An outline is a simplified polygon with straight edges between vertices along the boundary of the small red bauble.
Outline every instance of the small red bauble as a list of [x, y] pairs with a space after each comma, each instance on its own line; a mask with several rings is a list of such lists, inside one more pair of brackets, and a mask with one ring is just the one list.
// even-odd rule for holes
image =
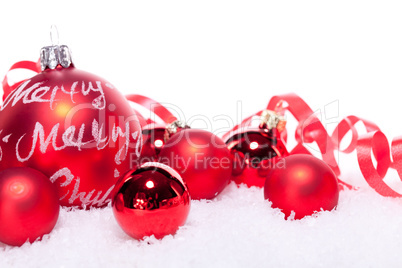
[[240, 131], [231, 136], [226, 142], [233, 158], [233, 166], [232, 179], [238, 184], [245, 183], [248, 187], [252, 186], [263, 187], [265, 182], [266, 176], [275, 163], [284, 156], [288, 155], [286, 148], [281, 139], [276, 137], [279, 136], [276, 128], [270, 129], [270, 130], [263, 128], [252, 128], [244, 131]]
[[[72, 65], [63, 68], [60, 64], [52, 69], [47, 67], [39, 74], [27, 80], [8, 95], [1, 108], [0, 117], [1, 140], [0, 147], [0, 171], [12, 166], [28, 166], [43, 172], [59, 188], [60, 202], [63, 206], [96, 207], [103, 207], [110, 199], [110, 194], [117, 179], [123, 174], [132, 168], [140, 154], [141, 146], [141, 129], [137, 118], [126, 99], [107, 80], [77, 69]], [[41, 60], [46, 61], [50, 56], [46, 54], [41, 55]]]
[[272, 202], [272, 208], [280, 208], [287, 218], [293, 210], [295, 214], [295, 219], [300, 219], [321, 210], [333, 210], [338, 204], [339, 193], [337, 177], [329, 166], [324, 162], [312, 156], [303, 154], [287, 156], [280, 160], [270, 172], [267, 177], [264, 188], [264, 197]]
[[113, 213], [118, 223], [127, 234], [136, 239], [141, 239], [146, 236], [154, 235], [158, 239], [170, 234], [174, 234], [180, 226], [184, 225], [190, 210], [190, 196], [186, 186], [178, 173], [171, 168], [159, 163], [154, 163], [150, 162], [143, 165], [137, 170], [129, 172], [118, 181], [114, 190], [112, 200]]
[[27, 167], [13, 167], [0, 172], [0, 241], [6, 244], [14, 246], [19, 246], [23, 244], [27, 241], [32, 242], [46, 234], [50, 233], [56, 224], [59, 214], [59, 201], [56, 187], [52, 184], [46, 176], [38, 171]]
[[140, 159], [140, 163], [151, 162], [156, 161], [161, 149], [165, 143], [165, 127], [158, 125], [151, 124], [146, 126], [142, 129], [143, 140], [143, 144]]
[[168, 126], [159, 125], [154, 123], [144, 126], [142, 132], [142, 138], [143, 144], [140, 158], [139, 159], [140, 164], [136, 166], [139, 166], [147, 162], [157, 161], [160, 152], [162, 148], [170, 137], [183, 129], [191, 128], [183, 122], [178, 120], [173, 122], [166, 125]]
[[189, 188], [190, 194], [193, 199], [211, 199], [218, 195], [229, 183], [232, 170], [232, 166], [230, 154], [224, 142], [218, 137], [210, 132], [197, 129], [183, 129], [172, 136], [161, 150], [159, 160], [162, 163], [168, 165], [177, 170], [184, 180]]

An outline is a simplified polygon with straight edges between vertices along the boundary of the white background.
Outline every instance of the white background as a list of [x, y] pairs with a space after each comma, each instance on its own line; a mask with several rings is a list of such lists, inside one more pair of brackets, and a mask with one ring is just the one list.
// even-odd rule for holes
[[272, 95], [294, 92], [302, 96], [315, 111], [338, 99], [340, 116], [353, 114], [376, 122], [390, 138], [402, 134], [402, 126], [399, 122], [402, 109], [399, 98], [402, 87], [402, 5], [397, 1], [208, 1], [67, 1], [2, 1], [0, 21], [1, 46], [0, 53], [0, 74], [4, 74], [14, 62], [22, 60], [38, 60], [41, 46], [50, 45], [49, 28], [52, 23], [59, 28], [60, 44], [67, 44], [72, 50], [76, 67], [99, 75], [110, 81], [122, 92], [143, 94], [162, 102], [167, 102], [177, 105], [188, 119], [201, 113], [211, 119], [216, 115], [225, 114], [236, 120], [236, 101], [242, 101], [243, 117], [264, 108]]
[[[12, 64], [21, 60], [37, 61], [41, 46], [50, 45], [49, 30], [52, 23], [58, 26], [61, 44], [66, 44], [72, 49], [75, 67], [94, 73], [107, 79], [125, 94], [134, 93], [145, 95], [162, 102], [176, 105], [185, 115], [187, 120], [202, 115], [212, 121], [209, 130], [216, 131], [221, 125], [213, 120], [216, 115], [227, 115], [238, 123], [238, 100], [242, 105], [241, 115], [245, 116], [264, 108], [273, 95], [293, 92], [299, 94], [314, 110], [323, 109], [326, 105], [335, 101], [339, 104], [338, 120], [347, 115], [353, 114], [377, 123], [389, 139], [402, 134], [401, 114], [402, 66], [402, 4], [398, 1], [203, 1], [1, 1], [0, 6], [0, 76], [4, 75]], [[343, 173], [352, 174], [358, 171], [356, 165], [352, 165]], [[199, 122], [194, 122], [195, 127], [207, 127]], [[342, 246], [337, 245], [332, 249], [336, 251]], [[337, 264], [336, 259], [326, 264]], [[392, 242], [392, 232], [387, 235]]]

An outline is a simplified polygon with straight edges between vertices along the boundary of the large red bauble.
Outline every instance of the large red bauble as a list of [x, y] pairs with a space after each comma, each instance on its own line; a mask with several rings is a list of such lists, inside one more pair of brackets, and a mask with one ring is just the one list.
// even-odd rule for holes
[[252, 186], [263, 187], [265, 183], [266, 176], [275, 163], [283, 157], [288, 155], [286, 148], [281, 139], [277, 137], [277, 131], [275, 128], [270, 130], [258, 128], [252, 128], [240, 131], [232, 135], [226, 142], [233, 158], [233, 166], [232, 179], [238, 184], [245, 183], [248, 187]]
[[264, 189], [264, 194], [265, 198], [272, 202], [272, 207], [276, 208], [280, 208], [287, 218], [293, 210], [295, 214], [295, 219], [300, 219], [322, 209], [325, 210], [333, 210], [338, 204], [339, 193], [337, 177], [329, 166], [324, 162], [312, 156], [303, 154], [287, 156], [279, 161], [271, 171], [267, 177]]
[[232, 170], [232, 166], [230, 154], [224, 142], [218, 137], [210, 132], [197, 129], [183, 129], [172, 136], [166, 143], [162, 149], [159, 156], [159, 161], [177, 170], [188, 186], [192, 199], [211, 199], [218, 195], [229, 183]]
[[59, 214], [59, 202], [56, 188], [45, 175], [33, 169], [25, 167], [13, 167], [0, 172], [0, 242], [14, 246], [19, 246], [23, 244], [27, 241], [32, 242], [46, 234], [50, 233], [56, 224]]
[[190, 196], [186, 186], [178, 173], [171, 168], [159, 163], [150, 162], [141, 166], [139, 169], [129, 172], [119, 180], [113, 193], [112, 204], [114, 216], [121, 227], [127, 234], [136, 239], [141, 239], [146, 236], [154, 235], [158, 239], [170, 234], [174, 234], [186, 221], [190, 208]]
[[6, 97], [0, 113], [0, 148], [2, 149], [0, 157], [0, 170], [15, 166], [22, 166], [31, 167], [40, 171], [50, 178], [58, 187], [61, 204], [65, 206], [94, 207], [104, 206], [110, 199], [110, 194], [117, 179], [135, 164], [141, 149], [141, 129], [136, 116], [126, 99], [111, 84], [99, 77], [72, 67], [66, 68], [60, 66], [53, 70], [48, 69], [24, 82]]

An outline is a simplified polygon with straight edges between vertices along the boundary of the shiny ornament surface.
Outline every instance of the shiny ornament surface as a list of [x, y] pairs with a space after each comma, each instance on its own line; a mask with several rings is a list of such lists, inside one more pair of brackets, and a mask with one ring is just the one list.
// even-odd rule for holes
[[135, 171], [130, 171], [117, 182], [115, 190], [113, 192], [112, 204], [114, 216], [121, 227], [127, 234], [136, 239], [141, 239], [146, 236], [154, 235], [158, 239], [170, 234], [174, 234], [180, 226], [184, 225], [190, 210], [190, 196], [186, 186], [178, 173], [171, 168], [159, 163], [154, 163], [150, 162], [143, 165]]
[[165, 127], [160, 125], [151, 124], [146, 126], [142, 129], [143, 141], [142, 151], [141, 152], [140, 163], [151, 162], [156, 161], [159, 154], [161, 150], [165, 143], [164, 134], [165, 136]]
[[266, 181], [264, 188], [264, 197], [272, 202], [272, 207], [281, 209], [287, 218], [293, 210], [295, 213], [295, 219], [300, 219], [322, 209], [325, 210], [332, 210], [337, 206], [339, 195], [338, 182], [336, 176], [330, 167], [323, 161], [310, 155], [300, 154], [286, 157], [279, 161], [268, 175]]
[[125, 98], [108, 82], [102, 78], [77, 69], [72, 65], [66, 69], [59, 65], [54, 70], [48, 69], [27, 80], [9, 94], [0, 110], [0, 170], [15, 166], [22, 166], [31, 167], [40, 171], [47, 176], [57, 185], [61, 204], [65, 206], [98, 207], [104, 206], [110, 199], [110, 195], [117, 178], [134, 166], [130, 166], [139, 156], [141, 148], [141, 129], [137, 119]]
[[241, 131], [239, 131], [231, 136], [226, 142], [228, 148], [233, 158], [233, 166], [232, 179], [238, 184], [245, 183], [248, 187], [253, 186], [264, 187], [266, 176], [278, 160], [279, 161], [282, 157], [289, 155], [282, 141], [278, 136], [277, 130], [274, 128], [270, 130], [258, 128], [251, 128]]
[[32, 243], [37, 239], [51, 232], [57, 221], [59, 214], [59, 202], [56, 188], [45, 175], [33, 169], [25, 167], [13, 167], [0, 172], [0, 242], [14, 246], [19, 246], [23, 244], [28, 240]]
[[159, 161], [164, 164], [170, 166], [178, 172], [186, 183], [189, 189], [192, 199], [211, 199], [218, 195], [229, 183], [232, 170], [232, 166], [230, 154], [224, 142], [218, 137], [210, 132], [197, 129], [183, 129], [175, 134], [170, 138], [162, 149], [159, 156]]

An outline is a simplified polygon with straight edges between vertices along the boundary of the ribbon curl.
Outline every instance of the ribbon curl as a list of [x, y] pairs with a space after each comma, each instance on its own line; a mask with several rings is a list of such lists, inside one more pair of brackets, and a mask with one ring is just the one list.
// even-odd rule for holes
[[[172, 122], [177, 120], [177, 118], [166, 108], [163, 105], [156, 101], [152, 99], [142, 95], [134, 94], [129, 94], [131, 95], [126, 95], [126, 99], [129, 101], [133, 102], [147, 109], [152, 112], [156, 115], [162, 120], [164, 125], [165, 125]], [[140, 123], [142, 127], [143, 127], [148, 124], [152, 124], [156, 123], [156, 122], [149, 118], [145, 119], [138, 111], [134, 110], [140, 119]]]
[[14, 85], [9, 85], [8, 76], [9, 72], [13, 70], [18, 69], [30, 70], [36, 73], [40, 73], [41, 69], [40, 64], [40, 62], [25, 61], [21, 61], [12, 65], [2, 81], [3, 93], [3, 101], [6, 99], [8, 95], [22, 83], [27, 80], [23, 80], [13, 84]]
[[[287, 103], [287, 106], [283, 109], [289, 111], [295, 118], [298, 122], [295, 134], [297, 144], [289, 154], [311, 154], [309, 150], [304, 145], [315, 142], [319, 148], [323, 159], [333, 170], [338, 177], [341, 172], [335, 158], [335, 150], [348, 154], [356, 151], [360, 171], [370, 187], [383, 196], [398, 197], [402, 196], [386, 184], [383, 180], [389, 168], [396, 169], [401, 180], [402, 180], [402, 136], [393, 139], [392, 143], [390, 148], [387, 138], [377, 125], [367, 120], [354, 116], [349, 116], [341, 120], [331, 135], [329, 135], [324, 126], [304, 100], [295, 94], [286, 94], [272, 97], [267, 106], [267, 109], [273, 110], [279, 102]], [[340, 145], [349, 131], [352, 135], [350, 143], [345, 149], [341, 149]], [[355, 125], [360, 122], [363, 123], [367, 133], [359, 135]], [[233, 130], [250, 125], [250, 116], [244, 120], [237, 126]], [[339, 179], [340, 184], [349, 188], [353, 187]], [[376, 167], [373, 163], [372, 154], [377, 164]], [[261, 114], [258, 111], [255, 115]], [[391, 160], [392, 155], [393, 163]]]

